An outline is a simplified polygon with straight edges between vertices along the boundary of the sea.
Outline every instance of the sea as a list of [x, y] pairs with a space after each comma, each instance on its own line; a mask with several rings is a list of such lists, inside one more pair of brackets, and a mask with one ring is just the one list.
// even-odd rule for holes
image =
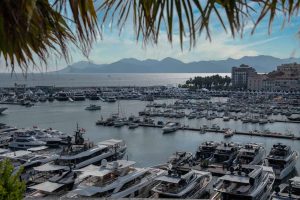
[[[4, 105], [9, 108], [0, 116], [0, 123], [4, 123], [21, 128], [37, 126], [41, 128], [51, 128], [63, 131], [68, 134], [73, 135], [77, 124], [86, 130], [85, 138], [96, 143], [110, 138], [123, 139], [128, 147], [125, 158], [136, 162], [136, 165], [141, 167], [158, 165], [167, 161], [170, 155], [178, 151], [187, 151], [195, 153], [199, 144], [205, 141], [232, 141], [242, 144], [254, 142], [263, 144], [268, 152], [269, 152], [273, 144], [280, 142], [289, 145], [295, 150], [300, 151], [299, 141], [261, 137], [240, 135], [236, 135], [225, 140], [223, 134], [217, 133], [209, 133], [201, 134], [195, 131], [179, 130], [174, 133], [166, 134], [162, 134], [161, 128], [155, 128], [139, 127], [135, 129], [129, 129], [125, 126], [121, 128], [98, 126], [94, 123], [99, 119], [108, 117], [113, 113], [117, 113], [119, 106], [122, 116], [138, 115], [138, 112], [144, 110], [148, 102], [136, 100], [123, 100], [113, 103], [86, 100], [81, 102], [38, 102], [32, 107], [26, 107], [15, 105]], [[28, 85], [44, 85], [67, 86], [115, 86], [134, 85], [138, 86], [161, 85], [174, 85], [183, 83], [189, 78], [200, 75], [204, 76], [209, 74], [89, 74], [79, 75], [75, 74], [69, 75], [31, 75], [26, 79], [14, 76], [10, 79], [7, 75], [1, 75], [0, 87], [12, 86], [16, 80], [18, 84], [25, 83]], [[199, 128], [199, 126], [217, 124], [222, 128], [230, 128], [237, 131], [266, 130], [285, 133], [292, 133], [299, 136], [300, 132], [299, 124], [293, 123], [282, 123], [278, 122], [270, 124], [261, 125], [257, 124], [244, 124], [240, 121], [231, 120], [225, 123], [222, 119], [216, 119], [209, 121], [205, 119], [193, 119], [189, 120], [185, 118], [179, 120], [182, 125]], [[101, 105], [102, 109], [99, 111], [86, 111], [85, 107], [91, 104]], [[169, 99], [167, 100], [157, 100], [158, 103], [174, 103], [176, 99]], [[213, 98], [211, 102], [226, 101], [226, 98]], [[295, 175], [300, 169], [300, 160], [296, 168]], [[162, 118], [155, 118], [156, 121], [163, 120]], [[274, 116], [281, 119], [281, 115]]]
[[[29, 73], [25, 75], [23, 74], [8, 74], [2, 73], [0, 76], [0, 87], [13, 87], [15, 83], [20, 84], [25, 84], [30, 87], [33, 86], [45, 86], [68, 87], [90, 87], [113, 86], [178, 86], [178, 84], [184, 84], [186, 80], [198, 76], [203, 76], [201, 77], [210, 76], [218, 73], [105, 73], [83, 74], [72, 74], [50, 73]], [[230, 76], [230, 73], [219, 73], [219, 75], [224, 76]]]

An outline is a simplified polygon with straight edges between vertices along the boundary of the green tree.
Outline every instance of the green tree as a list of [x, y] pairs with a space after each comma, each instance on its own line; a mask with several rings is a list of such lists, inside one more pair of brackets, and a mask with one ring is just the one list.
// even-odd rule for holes
[[14, 167], [11, 162], [7, 159], [6, 159], [0, 162], [0, 200], [17, 200], [22, 199], [24, 198], [24, 194], [26, 187], [25, 182], [21, 181], [20, 182], [20, 177], [22, 170], [21, 168], [18, 172], [14, 173]]
[[196, 46], [197, 37], [201, 34], [206, 34], [208, 39], [211, 40], [210, 27], [212, 16], [215, 16], [220, 25], [234, 37], [243, 35], [243, 29], [247, 21], [253, 22], [254, 27], [252, 31], [254, 33], [256, 27], [264, 18], [268, 18], [270, 32], [273, 20], [276, 14], [283, 16], [283, 24], [288, 21], [293, 17], [298, 17], [298, 13], [300, 6], [300, 0], [210, 0], [206, 1], [196, 0], [0, 0], [0, 58], [6, 62], [6, 66], [14, 70], [16, 66], [26, 71], [30, 65], [37, 66], [41, 64], [47, 64], [47, 59], [53, 54], [59, 58], [63, 57], [69, 62], [69, 49], [74, 45], [80, 49], [85, 56], [88, 56], [94, 42], [99, 34], [101, 36], [103, 23], [110, 21], [115, 22], [121, 30], [131, 16], [134, 23], [134, 27], [137, 41], [143, 41], [144, 44], [153, 43], [157, 43], [161, 30], [166, 30], [168, 41], [172, 43], [174, 32], [178, 29], [181, 47], [183, 47], [183, 41], [185, 37], [189, 38], [190, 43], [190, 47]]

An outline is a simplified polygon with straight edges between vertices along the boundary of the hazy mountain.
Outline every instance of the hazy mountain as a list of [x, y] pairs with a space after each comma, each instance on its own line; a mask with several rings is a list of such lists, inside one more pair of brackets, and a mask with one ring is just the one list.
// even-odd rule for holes
[[143, 61], [131, 58], [122, 59], [116, 62], [109, 64], [96, 64], [88, 62], [83, 61], [70, 65], [58, 72], [65, 73], [199, 73], [203, 72], [212, 73], [230, 73], [233, 66], [238, 66], [242, 64], [246, 64], [251, 66], [255, 68], [258, 72], [269, 72], [275, 70], [277, 66], [282, 64], [295, 62], [300, 63], [300, 58], [292, 58], [282, 59], [270, 56], [262, 56], [246, 56], [239, 59], [234, 59], [230, 58], [225, 60], [220, 60], [202, 61], [186, 63], [169, 57], [159, 61], [151, 59], [143, 60]]

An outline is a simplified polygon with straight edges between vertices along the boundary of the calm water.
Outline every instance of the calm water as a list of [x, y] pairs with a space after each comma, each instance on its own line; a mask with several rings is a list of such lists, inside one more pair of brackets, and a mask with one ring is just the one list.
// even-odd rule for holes
[[[76, 126], [76, 122], [87, 131], [86, 137], [95, 142], [112, 138], [117, 138], [125, 140], [128, 146], [127, 154], [129, 159], [136, 161], [138, 166], [149, 166], [165, 162], [172, 153], [178, 150], [195, 152], [198, 145], [202, 142], [207, 140], [224, 141], [223, 134], [211, 133], [201, 134], [197, 132], [187, 131], [178, 131], [174, 133], [163, 135], [160, 129], [154, 128], [138, 128], [132, 131], [126, 127], [119, 128], [98, 126], [95, 125], [95, 121], [101, 117], [99, 116], [107, 117], [112, 113], [117, 113], [118, 103], [109, 103], [97, 101], [97, 104], [102, 105], [102, 110], [93, 112], [85, 111], [84, 108], [91, 103], [96, 103], [88, 101], [78, 102], [55, 102], [51, 103], [37, 103], [34, 107], [28, 108], [17, 106], [7, 106], [8, 110], [2, 115], [0, 115], [0, 122], [19, 127], [31, 127], [34, 125], [44, 128], [50, 127], [72, 134]], [[191, 120], [183, 119], [180, 123], [194, 127], [198, 127], [204, 124], [210, 125], [217, 122], [221, 127], [229, 127], [233, 129], [246, 131], [256, 129], [263, 130], [267, 128], [273, 131], [284, 132], [289, 131], [295, 134], [299, 135], [299, 125], [295, 124], [273, 123], [275, 124], [261, 126], [257, 125], [246, 124], [236, 121], [224, 122], [221, 120], [217, 119], [212, 122], [197, 119]], [[281, 142], [290, 145], [295, 149], [300, 151], [299, 141], [294, 141], [279, 139], [243, 136], [235, 135], [229, 140], [242, 143], [249, 142], [254, 142], [263, 143], [269, 152], [272, 145], [277, 142]], [[138, 112], [144, 109], [147, 102], [130, 100], [132, 101], [121, 101], [122, 114], [128, 116], [132, 114], [137, 115]], [[298, 162], [297, 169], [300, 170], [300, 162]], [[169, 103], [175, 101], [169, 99]]]
[[[199, 76], [209, 76], [214, 74], [212, 73], [148, 73], [144, 74], [134, 73], [116, 73], [108, 74], [105, 73], [101, 74], [28, 74], [27, 79], [21, 74], [14, 74], [12, 77], [11, 74], [0, 74], [0, 87], [12, 87], [16, 83], [21, 84], [25, 84], [28, 86], [46, 86], [69, 87], [78, 87], [101, 86], [144, 86], [169, 85], [176, 86], [179, 84], [183, 84], [187, 80], [192, 77]], [[230, 76], [230, 74], [223, 73], [222, 76], [226, 75]]]

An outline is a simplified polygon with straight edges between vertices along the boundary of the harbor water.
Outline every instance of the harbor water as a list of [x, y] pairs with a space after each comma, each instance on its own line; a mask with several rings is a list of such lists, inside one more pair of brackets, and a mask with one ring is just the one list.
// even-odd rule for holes
[[[155, 86], [159, 85], [168, 86], [166, 85], [176, 86], [179, 84], [184, 84], [186, 80], [196, 76], [209, 76], [213, 75], [217, 73], [113, 73], [79, 74], [71, 74], [51, 73], [31, 74], [27, 74], [26, 78], [23, 74], [0, 74], [0, 87], [13, 87], [15, 83], [21, 84], [25, 84], [30, 87], [35, 86], [45, 86], [68, 87], [87, 87], [110, 86]], [[219, 73], [218, 74], [222, 76], [230, 76], [230, 73]]]
[[[118, 112], [118, 106], [121, 115], [125, 116], [138, 115], [138, 112], [144, 110], [147, 103], [149, 102], [137, 100], [120, 100], [119, 107], [117, 102], [113, 103], [85, 100], [87, 101], [67, 102], [57, 102], [59, 101], [41, 103], [37, 103], [32, 107], [28, 108], [23, 106], [13, 105], [7, 105], [8, 109], [0, 117], [0, 123], [5, 123], [19, 128], [37, 126], [41, 128], [51, 128], [59, 130], [71, 135], [76, 128], [77, 121], [79, 126], [86, 129], [86, 138], [96, 143], [103, 140], [113, 138], [125, 140], [128, 147], [126, 157], [137, 162], [137, 166], [151, 166], [166, 162], [169, 156], [176, 151], [189, 151], [194, 153], [199, 144], [205, 141], [234, 141], [242, 144], [250, 142], [262, 143], [266, 148], [268, 153], [273, 144], [280, 142], [289, 145], [295, 150], [300, 151], [300, 141], [296, 140], [279, 139], [266, 137], [260, 137], [241, 135], [236, 135], [225, 140], [223, 134], [217, 133], [209, 133], [201, 134], [195, 131], [191, 131], [179, 130], [174, 133], [166, 134], [162, 134], [162, 130], [158, 128], [139, 127], [135, 129], [128, 129], [127, 125], [120, 128], [100, 126], [96, 126], [95, 122], [102, 117], [107, 118], [112, 114]], [[270, 124], [261, 125], [257, 124], [244, 124], [240, 121], [231, 120], [225, 123], [221, 118], [208, 121], [205, 119], [190, 119], [184, 118], [179, 120], [175, 118], [175, 121], [180, 121], [182, 125], [198, 128], [204, 125], [210, 126], [215, 123], [222, 128], [228, 128], [239, 131], [264, 130], [268, 129], [273, 132], [290, 133], [300, 136], [300, 132], [299, 124], [295, 123], [285, 123], [277, 122]], [[102, 106], [101, 111], [86, 111], [84, 108], [92, 103]], [[157, 103], [174, 103], [175, 100], [158, 100]], [[215, 102], [225, 100], [220, 98], [214, 98]], [[298, 172], [300, 169], [300, 162], [298, 162], [296, 168]], [[159, 117], [154, 119], [161, 120]]]

